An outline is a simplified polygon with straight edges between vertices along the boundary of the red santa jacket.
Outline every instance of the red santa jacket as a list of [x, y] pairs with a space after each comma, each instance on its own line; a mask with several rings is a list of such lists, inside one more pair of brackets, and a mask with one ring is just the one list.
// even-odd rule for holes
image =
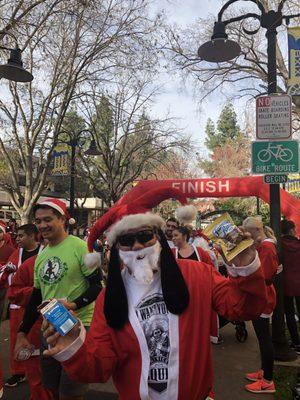
[[257, 249], [261, 263], [267, 287], [267, 297], [268, 301], [266, 307], [263, 312], [264, 315], [269, 315], [273, 312], [276, 305], [276, 291], [273, 282], [276, 275], [280, 263], [278, 257], [275, 244], [271, 239], [265, 239], [260, 245]]
[[5, 241], [7, 240], [4, 240], [4, 242], [2, 246], [0, 248], [0, 266], [2, 266], [7, 263], [7, 262], [9, 258], [15, 250], [15, 248], [10, 244]]
[[299, 263], [300, 257], [300, 240], [293, 236], [283, 236], [282, 239], [282, 252], [281, 252], [283, 268], [283, 288], [285, 296], [300, 296], [300, 267]]
[[[213, 312], [211, 320], [211, 342], [216, 343], [218, 342], [219, 332], [219, 323], [218, 314], [215, 312]], [[211, 265], [215, 267], [213, 261], [208, 252], [201, 247], [196, 247], [193, 243], [192, 246], [197, 255], [198, 261], [202, 261], [204, 263]], [[178, 259], [178, 248], [174, 247], [176, 248], [172, 248], [172, 251], [176, 259]]]
[[[211, 358], [210, 331], [210, 323], [213, 309], [230, 320], [250, 320], [258, 317], [266, 306], [266, 287], [261, 267], [248, 277], [224, 278], [210, 265], [188, 260], [177, 260], [189, 289], [190, 299], [189, 306], [179, 317], [179, 374], [175, 376], [179, 400], [204, 400], [213, 386], [213, 372]], [[142, 358], [138, 340], [129, 321], [121, 330], [114, 330], [107, 325], [103, 310], [104, 304], [104, 289], [98, 297], [91, 326], [84, 343], [63, 365], [71, 379], [84, 382], [105, 382], [112, 376], [121, 400], [135, 400], [146, 399], [139, 392], [141, 377]]]
[[[22, 257], [24, 249], [22, 248], [17, 248], [11, 255], [8, 260], [6, 264], [0, 267], [0, 288], [3, 287], [9, 287], [11, 284], [13, 277], [15, 273], [22, 263]], [[6, 271], [6, 267], [10, 267], [14, 269], [14, 272], [8, 271]], [[39, 254], [42, 251], [43, 247], [41, 244], [38, 249]]]
[[[8, 299], [13, 303], [23, 308], [27, 306], [33, 289], [34, 277], [34, 268], [35, 260], [37, 256], [33, 256], [25, 261], [18, 269], [13, 278], [10, 286], [8, 290]], [[40, 334], [42, 321], [41, 317], [34, 325], [30, 332], [28, 336], [28, 340], [38, 349], [40, 345]]]
[[[7, 262], [7, 263], [0, 267], [0, 288], [7, 287], [9, 287], [12, 281], [12, 280], [14, 273], [10, 271], [4, 269], [8, 266], [14, 267], [16, 271], [18, 269], [22, 262], [22, 258], [23, 248], [18, 248], [12, 253]], [[13, 308], [18, 308], [20, 307], [16, 305], [11, 303], [10, 308], [15, 309]]]

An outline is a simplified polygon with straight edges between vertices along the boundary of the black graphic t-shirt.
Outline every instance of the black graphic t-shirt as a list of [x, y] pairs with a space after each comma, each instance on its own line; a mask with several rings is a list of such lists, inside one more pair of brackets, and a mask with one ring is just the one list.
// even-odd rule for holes
[[[136, 314], [144, 332], [148, 347], [150, 359], [150, 364], [148, 380], [149, 389], [158, 394], [162, 393], [167, 390], [168, 376], [168, 366], [170, 349], [169, 330], [169, 324], [168, 311], [167, 309], [161, 293], [154, 293], [142, 299], [135, 308]], [[159, 395], [154, 397], [160, 398]]]

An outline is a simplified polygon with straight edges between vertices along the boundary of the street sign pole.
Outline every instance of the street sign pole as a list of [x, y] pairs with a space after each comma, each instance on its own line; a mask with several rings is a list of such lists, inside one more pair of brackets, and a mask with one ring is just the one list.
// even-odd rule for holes
[[[277, 297], [277, 302], [272, 319], [272, 339], [274, 347], [275, 359], [280, 360], [286, 360], [284, 361], [295, 359], [296, 355], [290, 352], [285, 331], [283, 296], [281, 280], [281, 274], [278, 274], [275, 281], [275, 285]], [[276, 56], [277, 34], [276, 26], [268, 26], [266, 35], [267, 39], [268, 77], [268, 94], [277, 93], [277, 63]], [[281, 213], [280, 196], [280, 184], [270, 184], [270, 223], [275, 233], [278, 243], [279, 252], [281, 251], [280, 228]]]
[[[266, 34], [268, 43], [267, 53], [268, 57], [268, 94], [272, 94], [277, 93], [277, 75], [276, 54], [276, 50], [277, 34], [276, 27], [268, 29]], [[278, 244], [280, 250], [280, 222], [281, 216], [280, 193], [280, 184], [270, 184], [270, 224], [275, 233], [278, 243]]]

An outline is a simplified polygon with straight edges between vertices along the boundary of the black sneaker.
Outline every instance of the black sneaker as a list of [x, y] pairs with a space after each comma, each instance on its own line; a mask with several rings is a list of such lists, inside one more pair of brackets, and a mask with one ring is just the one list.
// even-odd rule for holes
[[219, 334], [217, 344], [220, 345], [218, 344], [223, 344], [224, 343], [224, 339], [222, 335], [220, 335]]
[[7, 379], [5, 386], [10, 387], [14, 387], [21, 383], [25, 381], [26, 379], [24, 375], [14, 375]]
[[212, 344], [219, 345], [225, 342], [224, 341], [224, 340], [222, 336], [220, 334], [217, 339], [218, 340], [212, 341], [211, 342]]
[[300, 355], [300, 346], [298, 343], [297, 345], [292, 343], [290, 347], [299, 355]]

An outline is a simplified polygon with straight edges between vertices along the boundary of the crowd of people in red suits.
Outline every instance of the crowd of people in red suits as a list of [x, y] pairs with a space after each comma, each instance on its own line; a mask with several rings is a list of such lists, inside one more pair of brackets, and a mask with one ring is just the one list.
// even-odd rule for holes
[[[4, 383], [2, 370], [0, 362], [0, 398], [3, 391], [3, 386], [14, 387], [27, 379], [29, 385], [32, 400], [50, 400], [56, 398], [52, 391], [43, 384], [40, 360], [40, 334], [42, 321], [41, 317], [37, 318], [32, 325], [26, 339], [30, 344], [31, 357], [22, 361], [15, 351], [19, 328], [23, 323], [25, 309], [31, 301], [34, 288], [34, 268], [36, 260], [46, 244], [35, 224], [26, 224], [19, 227], [9, 225], [0, 220], [0, 313], [4, 314], [5, 299], [9, 299], [10, 341], [10, 369], [11, 375]], [[275, 386], [273, 376], [274, 353], [269, 329], [269, 321], [276, 304], [276, 293], [273, 284], [276, 274], [282, 272], [286, 321], [291, 337], [291, 346], [300, 354], [299, 332], [295, 315], [300, 313], [300, 271], [298, 265], [300, 254], [300, 241], [297, 236], [295, 224], [291, 221], [283, 220], [281, 225], [282, 231], [282, 249], [279, 257], [276, 245], [276, 239], [269, 230], [264, 227], [260, 219], [249, 216], [243, 223], [243, 228], [258, 242], [257, 250], [266, 288], [266, 302], [259, 315], [253, 318], [244, 310], [239, 313], [245, 319], [251, 319], [258, 341], [261, 357], [261, 366], [257, 371], [248, 373], [246, 377], [251, 382], [245, 388], [252, 393], [275, 393]], [[164, 234], [175, 258], [180, 266], [182, 260], [190, 260], [189, 263], [200, 262], [211, 266], [215, 271], [218, 267], [218, 253], [204, 235], [179, 224], [175, 218], [171, 218], [167, 221]], [[96, 306], [98, 313], [92, 326], [90, 338], [93, 342], [93, 347], [96, 353], [95, 329], [101, 326], [104, 331], [113, 329], [108, 321], [109, 327], [102, 325], [103, 301], [109, 302], [102, 296], [101, 305]], [[74, 380], [78, 374], [80, 380], [85, 380], [85, 371], [79, 371], [80, 358], [74, 357], [74, 364], [63, 360], [63, 366]], [[210, 336], [219, 340], [217, 313], [215, 312], [211, 317]], [[233, 310], [226, 310], [221, 303], [215, 307], [231, 317], [235, 317]], [[214, 397], [208, 376], [207, 399], [213, 399]], [[117, 386], [121, 393], [126, 389], [126, 384], [117, 378]], [[229, 275], [237, 278], [236, 271], [228, 267]], [[142, 359], [140, 364], [132, 364], [134, 368], [144, 368]], [[85, 354], [87, 363], [96, 363], [97, 359], [92, 360]], [[189, 282], [192, 278], [183, 272], [184, 279]], [[123, 343], [123, 339], [116, 334], [115, 340]], [[193, 291], [191, 282], [189, 286], [190, 296]], [[96, 372], [97, 364], [95, 364], [95, 376], [103, 376]], [[216, 286], [219, 278], [214, 278]], [[108, 280], [107, 294], [110, 289]], [[186, 322], [179, 322], [183, 327]], [[110, 318], [104, 313], [106, 320]], [[202, 389], [197, 387], [200, 394]], [[196, 384], [192, 380], [190, 385]], [[146, 222], [152, 228], [151, 223]]]

